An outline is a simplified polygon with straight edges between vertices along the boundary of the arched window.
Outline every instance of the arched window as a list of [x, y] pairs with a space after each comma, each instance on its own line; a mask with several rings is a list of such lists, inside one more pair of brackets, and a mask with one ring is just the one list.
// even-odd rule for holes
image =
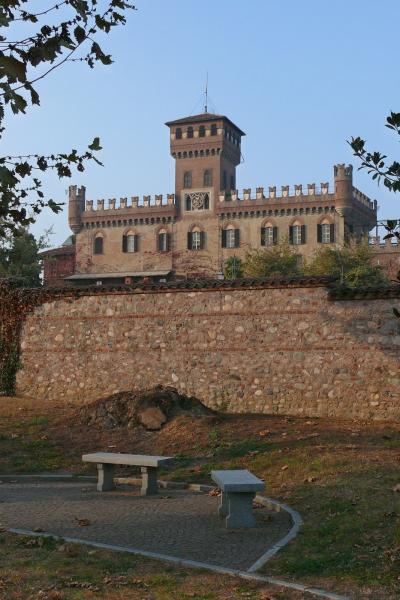
[[327, 220], [324, 220], [322, 223], [317, 225], [317, 242], [327, 244], [334, 243], [335, 239], [335, 226]]
[[211, 127], [211, 134], [212, 136], [217, 135], [217, 126], [216, 124], [212, 124]]
[[199, 137], [205, 137], [205, 129], [204, 125], [201, 125], [199, 128]]
[[205, 232], [201, 231], [199, 227], [195, 226], [192, 230], [188, 232], [188, 242], [187, 246], [189, 250], [194, 250], [194, 251], [203, 249], [205, 244]]
[[289, 243], [296, 245], [306, 244], [306, 226], [297, 221], [295, 221], [292, 226], [289, 227]]
[[239, 247], [240, 243], [240, 230], [235, 228], [233, 225], [228, 225], [226, 228], [222, 230], [222, 247], [228, 248], [232, 248]]
[[212, 185], [212, 170], [208, 169], [207, 168], [204, 172], [203, 177], [203, 185], [206, 187], [208, 187]]
[[183, 187], [186, 189], [187, 189], [191, 188], [192, 184], [192, 175], [190, 171], [188, 171], [184, 173]]
[[187, 129], [187, 138], [193, 138], [193, 127], [191, 126], [190, 125]]
[[122, 251], [125, 253], [133, 253], [138, 251], [138, 236], [130, 232], [129, 232], [125, 235], [123, 235], [122, 240]]
[[178, 139], [182, 139], [182, 130], [181, 128], [177, 128], [175, 132], [175, 138]]
[[165, 252], [169, 251], [170, 247], [170, 235], [167, 231], [166, 229], [161, 229], [158, 231], [157, 238], [157, 250], [160, 252]]
[[227, 173], [224, 169], [223, 173], [222, 188], [224, 190], [226, 190], [227, 186]]
[[97, 234], [94, 240], [94, 254], [99, 255], [103, 254], [104, 252], [104, 242], [102, 234]]

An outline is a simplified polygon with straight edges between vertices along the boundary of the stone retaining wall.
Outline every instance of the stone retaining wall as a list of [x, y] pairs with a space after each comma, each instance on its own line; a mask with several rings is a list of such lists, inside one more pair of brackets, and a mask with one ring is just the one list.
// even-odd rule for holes
[[353, 418], [394, 419], [400, 417], [400, 327], [392, 312], [397, 299], [328, 301], [326, 287], [281, 287], [184, 290], [138, 290], [95, 293], [76, 298], [59, 299], [39, 306], [26, 318], [21, 337], [21, 367], [17, 379], [18, 394], [77, 403], [89, 401], [122, 390], [166, 384], [196, 396], [209, 406], [231, 411]]

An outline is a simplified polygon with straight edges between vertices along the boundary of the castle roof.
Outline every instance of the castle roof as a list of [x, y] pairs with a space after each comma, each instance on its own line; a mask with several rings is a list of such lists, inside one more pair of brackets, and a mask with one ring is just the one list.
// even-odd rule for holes
[[207, 121], [225, 120], [227, 122], [239, 132], [242, 136], [247, 135], [226, 116], [212, 113], [202, 113], [202, 114], [190, 116], [171, 121], [166, 122], [165, 125], [169, 126], [176, 125], [192, 123], [199, 123]]

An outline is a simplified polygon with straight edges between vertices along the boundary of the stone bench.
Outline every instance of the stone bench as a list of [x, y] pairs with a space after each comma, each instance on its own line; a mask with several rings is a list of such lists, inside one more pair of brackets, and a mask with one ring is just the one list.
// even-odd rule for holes
[[142, 486], [141, 487], [141, 496], [147, 496], [157, 494], [158, 490], [157, 485], [157, 479], [158, 467], [169, 463], [173, 460], [172, 457], [126, 454], [101, 452], [82, 455], [82, 462], [97, 463], [98, 475], [97, 491], [107, 491], [115, 489], [114, 478], [114, 473], [115, 465], [125, 465], [141, 467]]
[[253, 514], [253, 501], [256, 492], [264, 489], [266, 484], [247, 470], [216, 470], [211, 472], [211, 477], [218, 486], [221, 491], [221, 501], [218, 513], [220, 517], [226, 517], [225, 524], [227, 528], [246, 528], [255, 526], [255, 520]]

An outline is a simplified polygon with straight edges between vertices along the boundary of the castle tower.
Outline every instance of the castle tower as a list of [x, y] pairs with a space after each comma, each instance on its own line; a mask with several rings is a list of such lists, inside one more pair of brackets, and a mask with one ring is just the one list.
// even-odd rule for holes
[[68, 221], [70, 228], [74, 234], [80, 233], [81, 225], [81, 215], [85, 208], [85, 187], [83, 186], [79, 188], [76, 186], [70, 186], [69, 189], [68, 214]]
[[176, 161], [175, 172], [175, 193], [181, 212], [185, 210], [188, 196], [206, 197], [210, 211], [214, 211], [220, 191], [228, 191], [236, 189], [236, 166], [240, 163], [241, 155], [241, 137], [246, 134], [225, 116], [208, 113], [184, 118], [165, 123], [170, 129], [170, 146], [171, 154]]
[[350, 207], [351, 205], [353, 194], [353, 169], [352, 165], [338, 164], [334, 166], [334, 177], [335, 199], [336, 206], [341, 208]]

